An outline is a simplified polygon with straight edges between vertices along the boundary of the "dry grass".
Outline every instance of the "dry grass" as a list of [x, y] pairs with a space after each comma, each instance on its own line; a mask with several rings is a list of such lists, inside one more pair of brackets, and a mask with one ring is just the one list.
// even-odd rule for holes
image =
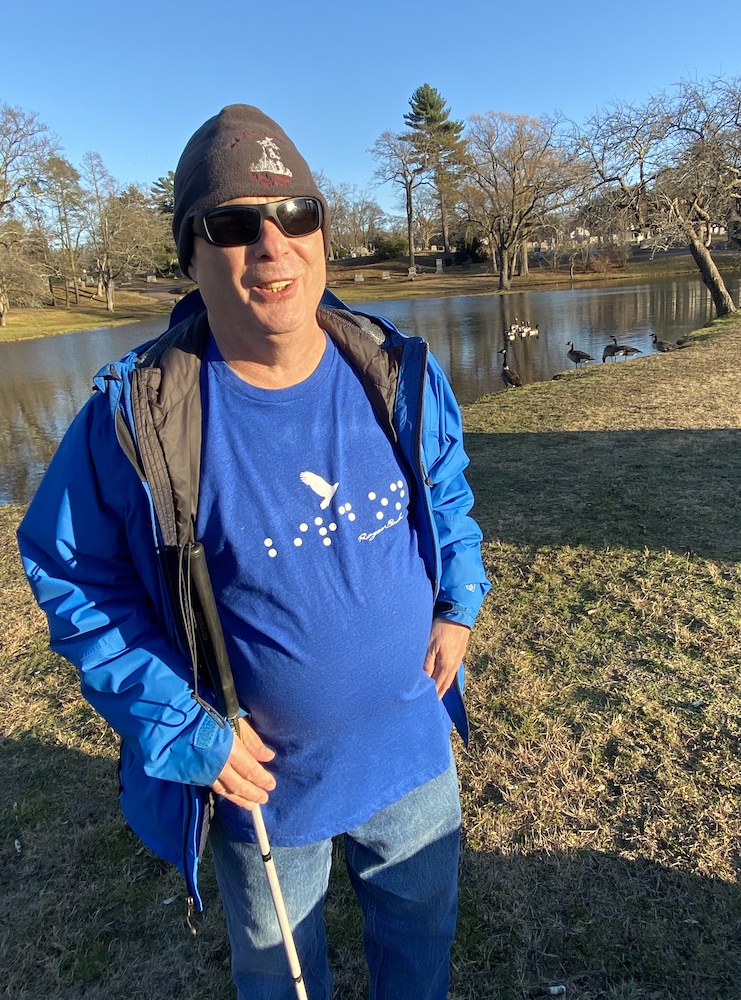
[[[741, 893], [739, 881], [741, 762], [741, 534], [739, 508], [741, 406], [737, 389], [741, 320], [730, 319], [702, 332], [689, 350], [623, 364], [597, 365], [550, 383], [499, 394], [468, 406], [465, 417], [478, 515], [485, 532], [484, 554], [493, 586], [473, 635], [469, 666], [470, 748], [457, 747], [464, 809], [460, 929], [454, 952], [453, 1000], [520, 1000], [546, 984], [564, 984], [571, 1000], [736, 1000], [741, 990]], [[3, 671], [0, 815], [2, 868], [0, 995], [27, 1000], [102, 1000], [231, 997], [222, 917], [208, 861], [203, 876], [207, 907], [195, 939], [183, 929], [183, 886], [174, 874], [139, 846], [119, 818], [116, 801], [115, 740], [78, 697], [73, 669], [46, 650], [44, 624], [22, 581], [11, 532], [22, 510], [0, 508], [0, 573], [5, 609], [0, 662]], [[357, 915], [344, 877], [333, 881], [328, 912], [339, 999], [360, 1000], [364, 993]]]
[[116, 291], [114, 313], [106, 311], [105, 302], [86, 297], [77, 305], [73, 304], [68, 308], [62, 306], [31, 309], [12, 309], [7, 316], [7, 325], [0, 328], [0, 343], [41, 337], [102, 327], [110, 327], [163, 315], [169, 315], [172, 307], [172, 300], [159, 300], [153, 296], [134, 291]]

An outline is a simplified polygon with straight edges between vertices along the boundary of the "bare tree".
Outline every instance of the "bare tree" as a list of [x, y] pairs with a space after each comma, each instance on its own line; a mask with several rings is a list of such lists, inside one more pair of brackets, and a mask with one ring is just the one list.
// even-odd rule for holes
[[78, 171], [67, 159], [53, 153], [46, 159], [38, 186], [42, 211], [37, 207], [35, 215], [41, 226], [43, 217], [46, 224], [47, 241], [54, 257], [48, 260], [49, 268], [66, 281], [71, 281], [74, 291], [75, 303], [79, 302], [77, 269], [81, 238], [85, 225], [84, 196]]
[[666, 248], [679, 242], [689, 249], [710, 292], [718, 315], [725, 315], [737, 309], [711, 255], [711, 229], [738, 216], [741, 203], [741, 88], [738, 80], [699, 83], [683, 81], [670, 93], [663, 92], [638, 105], [619, 102], [590, 117], [578, 136], [582, 151], [589, 157], [597, 185], [612, 191], [619, 207], [630, 214], [634, 226], [651, 238], [655, 247]]
[[528, 241], [548, 215], [575, 200], [580, 179], [580, 164], [569, 155], [560, 131], [560, 119], [536, 119], [490, 111], [485, 115], [475, 115], [470, 119], [467, 137], [467, 146], [470, 163], [462, 197], [468, 217], [488, 239], [494, 269], [499, 272], [499, 288], [509, 289], [519, 253], [524, 252]]
[[437, 192], [426, 186], [422, 186], [414, 199], [414, 222], [415, 230], [419, 237], [421, 246], [428, 251], [434, 235], [442, 234], [441, 225], [440, 204]]
[[381, 183], [390, 182], [398, 186], [402, 189], [406, 214], [409, 251], [409, 267], [415, 267], [414, 242], [414, 220], [413, 191], [424, 181], [427, 164], [419, 161], [419, 152], [410, 134], [401, 134], [385, 131], [378, 138], [369, 152], [380, 163], [374, 174]]
[[330, 210], [331, 230], [331, 240], [333, 253], [340, 254], [361, 247], [369, 248], [374, 244], [377, 234], [384, 226], [385, 214], [376, 201], [366, 192], [358, 190], [357, 186], [344, 182], [336, 185], [324, 180], [322, 188]]
[[49, 154], [55, 151], [56, 142], [45, 125], [39, 121], [36, 115], [0, 102], [0, 216], [11, 205], [25, 194], [29, 186], [38, 176], [43, 162]]
[[36, 229], [30, 228], [17, 218], [12, 217], [0, 222], [0, 327], [6, 326], [8, 313], [11, 303], [20, 306], [37, 306], [41, 304], [46, 285], [46, 272], [43, 256], [43, 235]]
[[[24, 259], [29, 246], [27, 229], [20, 223], [23, 213], [23, 199], [37, 182], [43, 161], [56, 147], [56, 141], [36, 115], [0, 102], [0, 227], [0, 325], [4, 325], [13, 297], [18, 298], [19, 289], [24, 289], [21, 298], [35, 294], [36, 280], [35, 261]], [[29, 283], [26, 289], [23, 285], [23, 275], [28, 275]]]
[[165, 214], [151, 210], [148, 192], [134, 186], [122, 190], [104, 166], [99, 153], [87, 153], [84, 158], [84, 178], [87, 189], [87, 230], [88, 250], [93, 260], [99, 283], [99, 295], [105, 294], [106, 310], [114, 312], [115, 282], [121, 274], [134, 270], [154, 267], [168, 239], [168, 218]]

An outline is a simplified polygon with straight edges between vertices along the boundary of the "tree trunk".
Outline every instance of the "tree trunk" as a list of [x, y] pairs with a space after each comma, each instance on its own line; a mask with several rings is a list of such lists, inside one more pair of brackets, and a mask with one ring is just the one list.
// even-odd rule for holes
[[448, 216], [444, 194], [438, 189], [439, 195], [441, 218], [441, 224], [444, 248], [444, 254], [449, 255], [451, 251], [450, 249]]
[[726, 287], [723, 279], [708, 249], [700, 238], [693, 231], [685, 231], [689, 241], [689, 248], [698, 267], [703, 281], [710, 291], [718, 316], [724, 316], [736, 312], [736, 307]]
[[413, 212], [412, 189], [411, 183], [406, 185], [406, 206], [408, 234], [409, 258], [409, 268], [415, 267], [414, 241], [413, 232]]
[[106, 311], [114, 312], [115, 283], [112, 277], [108, 276], [104, 280], [105, 295], [106, 303]]
[[71, 272], [72, 276], [75, 299], [75, 304], [79, 304], [79, 295], [76, 268], [74, 253], [72, 247], [72, 243], [67, 215], [65, 214], [65, 219], [64, 223], [66, 232], [66, 239]]
[[499, 253], [499, 290], [508, 290], [511, 286], [510, 263], [508, 250], [502, 249]]
[[0, 290], [0, 327], [6, 327], [6, 316], [9, 306], [8, 298], [4, 290]]
[[524, 240], [520, 249], [520, 275], [524, 277], [529, 276], [529, 266], [527, 244], [527, 240]]
[[70, 249], [70, 263], [72, 276], [75, 304], [79, 304], [79, 289], [74, 256]]

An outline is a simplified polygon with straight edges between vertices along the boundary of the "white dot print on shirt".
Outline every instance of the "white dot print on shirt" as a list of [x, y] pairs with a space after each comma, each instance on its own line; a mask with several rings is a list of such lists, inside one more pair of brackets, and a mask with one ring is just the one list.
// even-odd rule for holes
[[[380, 521], [384, 519], [388, 512], [382, 508], [389, 508], [390, 501], [388, 497], [384, 496], [379, 496], [375, 490], [368, 493], [368, 499], [372, 502], [377, 502], [381, 509], [376, 509], [375, 514], [375, 519]], [[389, 489], [392, 494], [396, 494], [401, 499], [405, 497], [404, 483], [401, 479], [389, 484]], [[394, 510], [400, 513], [403, 505], [398, 501], [394, 503]]]
[[342, 516], [347, 515], [349, 521], [354, 521], [356, 516], [352, 509], [352, 503], [343, 503], [338, 509], [338, 513]]

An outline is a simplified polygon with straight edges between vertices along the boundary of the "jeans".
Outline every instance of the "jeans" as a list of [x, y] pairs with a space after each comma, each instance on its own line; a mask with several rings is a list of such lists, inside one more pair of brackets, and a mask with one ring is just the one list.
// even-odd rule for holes
[[[449, 980], [449, 955], [456, 924], [460, 811], [456, 768], [453, 763], [446, 772], [412, 791], [345, 835], [345, 856], [350, 879], [363, 913], [363, 941], [369, 969], [369, 998], [373, 1000], [446, 1000]], [[240, 838], [216, 818], [212, 828], [211, 841], [218, 883], [225, 910], [232, 953], [232, 973], [239, 1000], [295, 1000], [295, 991], [258, 846]], [[272, 850], [305, 981], [309, 1000], [329, 1000], [332, 988], [322, 912], [329, 881], [333, 841], [327, 840], [305, 846]]]

